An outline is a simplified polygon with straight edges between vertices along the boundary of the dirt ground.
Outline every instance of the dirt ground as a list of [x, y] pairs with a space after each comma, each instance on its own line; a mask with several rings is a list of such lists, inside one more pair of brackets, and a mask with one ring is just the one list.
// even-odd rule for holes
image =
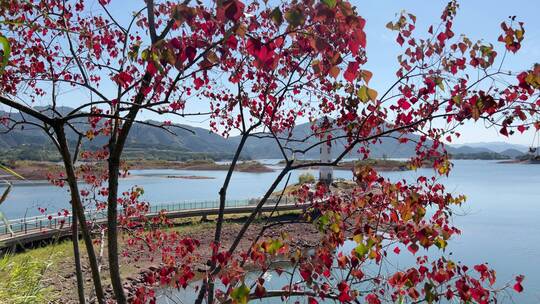
[[[64, 257], [65, 262], [53, 264], [48, 271], [54, 277], [46, 283], [57, 299], [50, 303], [78, 303], [76, 291], [76, 279], [74, 271], [74, 266], [71, 255]], [[199, 218], [192, 221], [179, 224], [175, 228], [182, 236], [189, 237], [199, 240], [201, 244], [198, 250], [201, 256], [200, 261], [195, 268], [202, 272], [205, 267], [205, 263], [210, 255], [210, 245], [213, 240], [215, 223], [213, 220], [201, 222]], [[145, 252], [138, 261], [122, 255], [120, 260], [121, 270], [124, 281], [125, 290], [128, 295], [132, 293], [135, 287], [142, 279], [142, 274], [150, 268], [159, 267], [160, 252]], [[274, 226], [265, 231], [264, 237], [278, 237], [285, 231], [291, 238], [291, 246], [303, 249], [313, 247], [318, 243], [320, 236], [313, 224], [305, 223], [295, 223]], [[245, 218], [240, 217], [227, 220], [223, 228], [222, 241], [222, 246], [227, 249], [241, 228]], [[267, 223], [265, 218], [255, 221], [243, 237], [237, 252], [245, 251], [250, 246], [262, 227]], [[112, 297], [112, 289], [107, 279], [108, 273], [107, 251], [105, 247], [101, 267], [103, 284], [108, 297]], [[84, 252], [82, 262], [85, 274], [86, 296], [91, 298], [92, 284], [89, 266]], [[282, 214], [269, 220], [273, 223], [278, 221], [289, 222], [298, 218], [298, 214]], [[84, 251], [84, 247], [81, 242], [81, 250]], [[72, 246], [68, 241], [67, 245]], [[99, 252], [99, 247], [96, 247]]]

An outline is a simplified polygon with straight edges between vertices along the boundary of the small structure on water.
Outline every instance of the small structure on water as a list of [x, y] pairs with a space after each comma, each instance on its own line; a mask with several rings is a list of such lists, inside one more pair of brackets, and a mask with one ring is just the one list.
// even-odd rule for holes
[[[324, 138], [327, 139], [324, 143], [321, 144], [320, 149], [320, 163], [331, 163], [331, 148], [332, 144], [327, 135], [330, 134], [326, 133]], [[319, 180], [329, 185], [333, 182], [333, 166], [319, 166]], [[323, 123], [328, 123], [328, 119], [325, 118]]]
[[[539, 152], [540, 144], [540, 136], [537, 131], [534, 136], [533, 141], [530, 147], [529, 146], [529, 151], [527, 155], [527, 160], [529, 163], [536, 164], [540, 164], [540, 156]], [[535, 140], [537, 140], [536, 144]]]
[[[332, 183], [333, 179], [333, 167], [331, 166], [319, 166], [319, 180], [324, 183], [328, 184]], [[321, 145], [320, 151], [321, 159], [321, 163], [330, 163], [331, 161], [331, 144], [329, 143], [325, 143]]]

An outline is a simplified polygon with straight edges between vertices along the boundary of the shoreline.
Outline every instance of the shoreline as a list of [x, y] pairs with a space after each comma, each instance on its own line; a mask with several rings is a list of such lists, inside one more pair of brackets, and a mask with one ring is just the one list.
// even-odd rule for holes
[[189, 175], [184, 176], [182, 175], [168, 175], [164, 177], [170, 179], [189, 179], [193, 180], [208, 179], [217, 179], [214, 177], [201, 176]]
[[[167, 169], [197, 171], [227, 171], [230, 165], [207, 160], [198, 160], [185, 162], [153, 160], [128, 160], [126, 163], [130, 170], [154, 170]], [[12, 164], [10, 168], [25, 178], [25, 181], [44, 183], [48, 182], [48, 175], [55, 176], [63, 172], [63, 167], [59, 163], [40, 161], [17, 161]], [[370, 165], [375, 169], [381, 171], [404, 171], [409, 170], [406, 161], [369, 159], [362, 161], [346, 161], [339, 165], [334, 167], [335, 170], [351, 170], [357, 165]], [[238, 163], [235, 169], [236, 172], [253, 173], [265, 173], [274, 172], [274, 169], [257, 161], [243, 161]], [[171, 174], [163, 176], [164, 178], [187, 179], [214, 179], [214, 177], [190, 175]], [[24, 181], [6, 174], [4, 178], [8, 181], [18, 183]], [[308, 161], [297, 160], [298, 163], [304, 163]], [[140, 175], [134, 174], [130, 176], [138, 176]]]
[[[230, 164], [223, 164], [208, 160], [196, 160], [184, 162], [170, 161], [164, 161], [128, 160], [126, 163], [130, 170], [141, 170], [164, 169], [192, 170], [195, 171], [228, 171]], [[237, 163], [235, 171], [239, 172], [256, 173], [262, 173], [273, 172], [275, 170], [257, 161], [242, 161]]]
[[531, 159], [524, 160], [516, 159], [512, 159], [510, 160], [502, 160], [497, 162], [497, 163], [502, 164], [523, 164], [528, 165], [526, 164], [536, 165], [540, 164], [540, 160], [529, 160]]
[[[70, 239], [60, 242], [26, 250], [25, 252], [17, 253], [12, 256], [14, 263], [30, 258], [51, 264], [44, 275], [54, 276], [56, 280], [45, 280], [44, 288], [48, 290], [47, 294], [51, 303], [76, 303], [71, 300], [76, 298], [76, 278], [74, 274], [73, 253]], [[198, 217], [178, 221], [168, 230], [178, 232], [182, 237], [193, 238], [200, 241], [197, 254], [197, 258], [193, 265], [194, 277], [193, 282], [197, 281], [206, 270], [206, 262], [211, 254], [211, 243], [213, 242], [214, 216], [204, 222]], [[144, 285], [144, 277], [160, 267], [160, 252], [151, 252], [146, 249], [138, 252], [141, 256], [120, 256], [121, 275], [124, 282], [124, 287], [128, 296], [133, 295], [137, 288]], [[291, 247], [303, 250], [314, 246], [320, 241], [320, 234], [313, 224], [309, 223], [302, 224], [285, 224], [280, 227], [273, 227], [265, 231], [263, 238], [272, 238], [287, 233], [289, 237], [287, 242]], [[247, 217], [238, 215], [229, 215], [223, 225], [222, 248], [226, 249], [231, 244]], [[256, 238], [260, 229], [265, 225], [265, 216], [254, 222], [240, 242], [237, 253], [248, 249]], [[81, 240], [81, 258], [86, 290], [92, 290], [91, 275], [84, 247]], [[269, 221], [276, 222], [297, 219], [302, 215], [297, 212], [283, 212], [274, 215]], [[101, 271], [108, 272], [107, 250], [105, 245]], [[108, 299], [113, 296], [110, 282], [104, 280], [103, 285]], [[128, 249], [128, 237], [124, 233], [120, 246], [124, 249]]]
[[[25, 178], [23, 181], [0, 170], [0, 177], [10, 182], [28, 181], [39, 182], [47, 182], [49, 175], [56, 177], [59, 173], [63, 173], [63, 166], [57, 163], [42, 161], [16, 161], [6, 166]], [[166, 161], [138, 161], [128, 160], [126, 163], [130, 170], [145, 170], [168, 169], [199, 171], [227, 171], [229, 168], [229, 164], [221, 164], [211, 161], [190, 161], [186, 162]], [[256, 161], [242, 161], [237, 164], [235, 171], [249, 173], [263, 173], [274, 172], [274, 169], [267, 166]], [[189, 175], [185, 176], [181, 175], [171, 175], [164, 176], [167, 178], [192, 179], [214, 179], [212, 177]]]
[[[25, 178], [25, 180], [20, 180], [6, 172], [0, 171], [0, 179], [6, 180], [12, 183], [17, 184], [28, 183], [28, 185], [48, 183], [48, 175], [56, 176], [63, 171], [63, 166], [56, 162], [38, 161], [16, 161], [6, 166]], [[228, 171], [230, 164], [226, 163], [218, 163], [213, 161], [203, 160], [190, 161], [186, 162], [153, 160], [145, 161], [128, 160], [126, 163], [130, 170], [155, 170], [166, 169], [196, 171]], [[369, 165], [374, 169], [382, 172], [399, 171], [406, 171], [411, 170], [407, 161], [398, 160], [366, 159], [368, 160], [346, 161], [342, 162], [339, 166], [333, 166], [334, 170], [351, 170], [356, 166], [362, 166]], [[235, 171], [247, 173], [264, 173], [275, 172], [274, 168], [256, 161], [243, 161], [238, 163]], [[186, 179], [215, 179], [214, 177], [185, 174], [163, 174], [163, 178]], [[527, 160], [510, 159], [495, 161], [499, 164], [540, 164]], [[296, 160], [297, 164], [307, 163], [307, 160]], [[421, 167], [427, 167], [430, 165], [426, 163]], [[312, 169], [317, 169], [319, 166], [313, 166]], [[133, 174], [130, 176], [142, 176], [137, 174]], [[284, 165], [280, 161], [277, 165]]]

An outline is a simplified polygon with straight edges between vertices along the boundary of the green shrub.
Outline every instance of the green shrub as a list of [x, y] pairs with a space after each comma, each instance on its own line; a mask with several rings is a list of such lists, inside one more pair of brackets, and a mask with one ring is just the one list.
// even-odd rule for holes
[[315, 176], [309, 173], [304, 173], [300, 175], [299, 176], [298, 178], [299, 184], [313, 183], [316, 181]]
[[44, 303], [48, 302], [48, 290], [42, 286], [45, 273], [50, 264], [47, 262], [35, 259], [30, 256], [25, 256], [20, 259], [15, 259], [10, 255], [5, 255], [0, 261], [0, 291], [0, 301], [6, 301], [1, 303], [11, 304]]

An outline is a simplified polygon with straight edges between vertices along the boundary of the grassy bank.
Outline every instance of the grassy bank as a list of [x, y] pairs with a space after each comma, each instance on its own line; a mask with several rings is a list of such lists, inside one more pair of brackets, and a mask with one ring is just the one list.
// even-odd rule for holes
[[0, 299], [1, 303], [9, 304], [44, 303], [53, 303], [60, 300], [60, 295], [54, 291], [53, 285], [58, 279], [58, 269], [62, 268], [72, 258], [71, 243], [67, 242], [62, 242], [47, 247], [37, 248], [23, 253], [13, 254], [7, 254], [0, 258]]
[[[8, 304], [31, 303], [72, 303], [71, 299], [76, 299], [76, 280], [74, 272], [72, 244], [67, 240], [48, 246], [29, 250], [25, 252], [5, 256], [2, 261], [8, 267], [0, 268], [0, 303], [4, 299], [14, 299]], [[178, 220], [172, 229], [185, 237], [191, 237], [200, 241], [199, 253], [201, 257], [195, 268], [203, 268], [205, 262], [209, 257], [215, 224], [215, 216], [205, 221], [200, 221], [200, 217]], [[142, 271], [159, 265], [160, 256], [159, 252], [144, 252], [141, 258], [137, 259], [120, 255], [121, 275], [127, 283], [138, 277]], [[288, 232], [297, 239], [299, 246], [303, 246], [308, 240], [316, 244], [317, 232], [312, 224], [297, 224], [285, 226], [280, 230], [269, 229], [267, 234], [272, 235]], [[246, 219], [246, 215], [226, 215], [222, 239], [225, 247], [230, 244]], [[238, 250], [246, 250], [266, 220], [267, 212], [252, 224], [242, 241]], [[81, 241], [82, 265], [87, 296], [91, 294], [92, 284], [85, 249]], [[102, 278], [105, 290], [110, 290], [108, 276], [107, 247], [103, 248], [104, 255], [102, 261]], [[297, 218], [300, 212], [278, 212], [270, 221], [282, 221]], [[127, 240], [121, 237], [120, 247], [125, 249]], [[9, 280], [3, 278], [14, 278]]]

